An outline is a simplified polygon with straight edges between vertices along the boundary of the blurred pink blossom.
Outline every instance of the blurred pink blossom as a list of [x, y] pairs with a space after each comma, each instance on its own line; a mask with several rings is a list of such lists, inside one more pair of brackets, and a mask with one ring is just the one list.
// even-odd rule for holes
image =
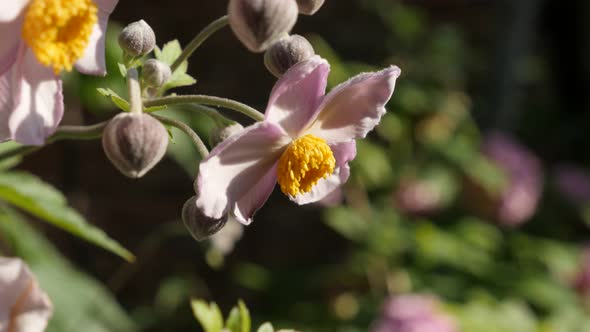
[[40, 288], [34, 276], [26, 265], [21, 259], [13, 258], [0, 257], [0, 332], [40, 332], [44, 331], [52, 314], [52, 305], [47, 295]]
[[443, 199], [440, 188], [435, 184], [428, 181], [415, 179], [416, 180], [410, 180], [402, 181], [393, 196], [394, 205], [400, 210], [406, 213], [414, 215], [427, 215], [436, 212], [442, 207]]
[[393, 297], [387, 300], [384, 305], [381, 317], [372, 325], [371, 332], [457, 332], [458, 328], [457, 324], [451, 315], [446, 314], [441, 310], [439, 301], [436, 297], [429, 295], [408, 294]]
[[540, 160], [529, 150], [518, 142], [513, 138], [503, 133], [495, 132], [486, 137], [482, 150], [484, 154], [496, 164], [505, 174], [507, 178], [507, 182], [506, 186], [501, 193], [497, 202], [495, 216], [501, 224], [516, 226], [527, 221], [535, 213], [543, 188], [543, 173]]
[[573, 285], [579, 293], [583, 296], [590, 296], [590, 246], [587, 246], [584, 250], [581, 257], [580, 263], [580, 268], [577, 274], [574, 279]]

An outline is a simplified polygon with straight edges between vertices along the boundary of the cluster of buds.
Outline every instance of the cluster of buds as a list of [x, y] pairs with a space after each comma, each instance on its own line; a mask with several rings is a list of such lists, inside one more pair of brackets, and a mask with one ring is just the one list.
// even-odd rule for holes
[[501, 225], [509, 227], [516, 227], [528, 221], [536, 212], [543, 188], [544, 180], [544, 174], [541, 162], [535, 154], [509, 135], [499, 132], [493, 132], [485, 137], [482, 148], [482, 153], [504, 176], [505, 180], [502, 186], [496, 191], [491, 191], [474, 181], [467, 179], [464, 184], [464, 192], [463, 196], [469, 208], [482, 217], [494, 220]]
[[315, 53], [312, 46], [304, 37], [297, 35], [289, 35], [297, 20], [298, 13], [309, 15], [316, 13], [323, 4], [324, 0], [230, 0], [228, 8], [228, 13], [230, 25], [238, 39], [250, 50], [254, 52], [265, 52], [264, 61], [267, 68], [273, 75], [280, 77], [291, 67], [301, 61], [311, 58]]
[[[166, 128], [157, 120], [151, 116], [142, 112], [141, 89], [139, 85], [139, 77], [131, 78], [127, 80], [134, 79], [136, 86], [130, 85], [130, 102], [132, 110], [130, 113], [121, 113], [110, 120], [103, 132], [102, 141], [105, 154], [117, 169], [126, 176], [133, 178], [140, 178], [155, 166], [164, 157], [168, 144], [168, 134]], [[127, 57], [141, 57], [147, 55], [155, 48], [156, 42], [155, 34], [149, 25], [145, 21], [141, 20], [130, 24], [122, 31], [119, 37], [119, 44]], [[160, 87], [172, 76], [169, 66], [151, 58], [143, 63], [141, 81], [148, 87]]]

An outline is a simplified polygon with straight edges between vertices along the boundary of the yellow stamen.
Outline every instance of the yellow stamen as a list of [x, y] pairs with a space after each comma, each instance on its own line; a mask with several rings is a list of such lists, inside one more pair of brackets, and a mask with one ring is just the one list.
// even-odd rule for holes
[[313, 187], [320, 179], [325, 178], [332, 174], [334, 170], [336, 162], [332, 151], [324, 139], [308, 134], [293, 141], [282, 154], [278, 163], [277, 172], [278, 182], [282, 191], [287, 195], [294, 196], [304, 193], [310, 192]]
[[41, 64], [52, 67], [56, 74], [63, 70], [71, 71], [74, 64], [84, 53], [94, 26], [98, 20], [97, 15], [98, 10], [93, 0], [32, 0], [27, 8], [24, 19], [22, 34], [23, 38]]

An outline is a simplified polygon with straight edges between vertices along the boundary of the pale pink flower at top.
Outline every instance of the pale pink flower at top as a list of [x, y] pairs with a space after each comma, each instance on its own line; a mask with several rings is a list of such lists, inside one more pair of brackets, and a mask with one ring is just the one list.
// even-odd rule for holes
[[395, 65], [378, 72], [361, 74], [336, 87], [324, 97], [329, 67], [328, 61], [316, 56], [297, 64], [287, 71], [273, 88], [265, 114], [265, 120], [254, 124], [219, 144], [201, 164], [197, 184], [197, 205], [208, 217], [217, 218], [231, 211], [241, 223], [250, 224], [253, 215], [267, 200], [277, 182], [284, 193], [297, 204], [306, 204], [321, 200], [347, 180], [350, 172], [348, 164], [356, 155], [355, 139], [362, 138], [377, 125], [394, 90], [395, 82], [401, 71]]
[[64, 108], [61, 81], [58, 74], [63, 70], [70, 70], [75, 66], [80, 72], [95, 75], [106, 75], [106, 70], [104, 50], [107, 20], [119, 0], [3, 0], [0, 4], [0, 141], [13, 140], [26, 145], [42, 145], [47, 137], [53, 133], [62, 118]]
[[44, 331], [51, 316], [53, 308], [51, 302], [48, 297], [40, 288], [35, 278], [29, 269], [23, 261], [17, 258], [12, 258], [0, 257], [0, 332], [40, 332]]

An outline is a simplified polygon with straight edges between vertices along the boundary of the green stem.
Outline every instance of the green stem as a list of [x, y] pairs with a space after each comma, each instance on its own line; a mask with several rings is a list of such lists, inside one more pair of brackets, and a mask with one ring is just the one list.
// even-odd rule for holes
[[159, 115], [151, 114], [151, 115], [163, 123], [177, 128], [187, 134], [194, 144], [202, 159], [206, 158], [209, 152], [206, 146], [200, 137], [187, 125], [183, 122], [173, 119]]
[[139, 75], [137, 69], [133, 68], [129, 68], [127, 71], [127, 75], [126, 77], [129, 97], [130, 111], [132, 113], [142, 113], [143, 109], [141, 88], [139, 80]]
[[100, 138], [104, 129], [109, 122], [108, 120], [97, 124], [86, 126], [60, 126], [53, 135], [48, 138], [47, 143], [51, 143], [60, 140], [68, 139], [83, 140], [90, 140]]
[[177, 59], [174, 62], [171, 66], [172, 73], [174, 73], [182, 63], [188, 59], [204, 41], [208, 39], [214, 33], [228, 24], [228, 19], [227, 15], [226, 15], [214, 21], [207, 26], [198, 34], [191, 41], [184, 49]]
[[[57, 141], [69, 139], [78, 140], [89, 140], [99, 138], [102, 136], [102, 132], [104, 128], [108, 123], [108, 120], [94, 125], [86, 126], [60, 126], [52, 136], [47, 139], [46, 144], [50, 144]], [[43, 147], [41, 146], [20, 146], [10, 150], [0, 153], [0, 160], [2, 160], [31, 153]]]
[[145, 107], [161, 106], [165, 105], [192, 104], [198, 104], [221, 107], [234, 110], [239, 112], [257, 121], [264, 121], [264, 115], [255, 109], [242, 103], [229, 99], [219, 97], [204, 95], [181, 95], [179, 96], [170, 96], [152, 99], [144, 101]]
[[187, 109], [185, 110], [200, 112], [204, 114], [214, 121], [217, 126], [222, 127], [228, 126], [233, 124], [236, 122], [229, 119], [224, 116], [216, 109], [212, 107], [207, 106], [198, 104], [186, 104], [179, 109], [183, 110]]

